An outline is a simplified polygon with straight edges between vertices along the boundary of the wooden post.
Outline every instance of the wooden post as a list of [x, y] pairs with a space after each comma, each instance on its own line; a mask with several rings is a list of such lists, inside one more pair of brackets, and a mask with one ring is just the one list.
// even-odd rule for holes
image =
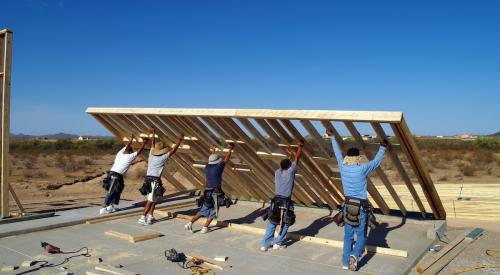
[[9, 174], [9, 145], [10, 123], [10, 99], [11, 77], [12, 45], [12, 31], [7, 29], [0, 31], [0, 49], [1, 53], [0, 62], [0, 72], [2, 72], [0, 79], [0, 89], [2, 109], [1, 116], [1, 123], [0, 130], [1, 128], [0, 165], [0, 218], [8, 217], [10, 215], [9, 210], [9, 184], [8, 180]]

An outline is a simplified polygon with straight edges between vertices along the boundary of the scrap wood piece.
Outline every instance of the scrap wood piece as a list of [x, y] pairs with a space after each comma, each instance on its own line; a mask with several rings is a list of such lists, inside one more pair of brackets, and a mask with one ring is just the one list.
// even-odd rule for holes
[[[324, 245], [337, 248], [343, 248], [343, 241], [322, 238], [304, 235], [293, 233], [288, 233], [287, 237], [294, 240], [307, 242], [311, 243]], [[366, 245], [364, 250], [368, 253], [374, 253], [407, 258], [408, 256], [408, 251], [383, 247], [374, 246]], [[216, 226], [226, 227], [226, 228], [244, 231], [255, 234], [262, 235], [267, 231], [263, 228], [259, 228], [246, 225], [231, 223], [224, 221], [218, 221]], [[183, 214], [175, 213], [170, 213], [170, 216], [180, 219], [187, 220], [191, 220], [192, 216]], [[204, 218], [200, 218], [201, 223], [207, 220]]]
[[[216, 264], [210, 260], [204, 257], [196, 255], [189, 255], [187, 254], [185, 255], [187, 259], [197, 265], [204, 265], [211, 268], [220, 270], [224, 270], [224, 267], [220, 265]], [[230, 268], [232, 266], [225, 266], [226, 268]]]
[[148, 232], [143, 234], [137, 235], [133, 235], [116, 231], [112, 230], [110, 230], [105, 232], [106, 235], [111, 236], [122, 239], [127, 240], [132, 243], [134, 243], [151, 239], [159, 237], [163, 236], [162, 235], [161, 233], [152, 231], [153, 232]]
[[[88, 224], [94, 224], [104, 222], [126, 218], [131, 217], [143, 212], [143, 209], [139, 209], [129, 212], [116, 214], [109, 216], [92, 218], [87, 220], [85, 223]], [[156, 210], [172, 210], [185, 207], [194, 206], [196, 202], [192, 201], [189, 201], [191, 202], [184, 202], [170, 205], [162, 207], [160, 207]], [[162, 211], [156, 211], [159, 213]]]
[[141, 275], [138, 273], [132, 272], [121, 268], [117, 268], [112, 266], [106, 265], [99, 265], [94, 268], [98, 271], [100, 271], [112, 274], [121, 275]]
[[475, 228], [466, 235], [461, 235], [456, 238], [437, 253], [429, 256], [425, 258], [417, 265], [416, 270], [417, 272], [427, 274], [436, 274], [440, 271], [459, 254], [465, 249], [468, 244], [478, 238], [482, 233], [483, 229], [479, 228]]

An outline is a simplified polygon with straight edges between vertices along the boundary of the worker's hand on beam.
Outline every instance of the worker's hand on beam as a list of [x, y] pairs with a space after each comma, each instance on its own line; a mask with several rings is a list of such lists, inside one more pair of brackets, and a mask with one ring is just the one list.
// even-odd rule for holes
[[296, 144], [300, 147], [303, 147], [305, 143], [305, 140], [304, 139], [300, 139], [298, 143]]
[[327, 135], [331, 137], [332, 136], [334, 136], [334, 132], [330, 129], [327, 129], [326, 132]]
[[383, 139], [380, 143], [380, 144], [382, 147], [386, 147], [386, 149], [389, 145], [390, 144], [388, 140], [387, 139]]
[[235, 144], [236, 143], [231, 142], [229, 143], [228, 143], [230, 151], [231, 150], [234, 148]]
[[184, 139], [184, 133], [181, 133], [179, 137], [179, 142], [182, 142]]
[[216, 152], [216, 145], [214, 144], [212, 144], [210, 148], [210, 152], [211, 154], [215, 154]]

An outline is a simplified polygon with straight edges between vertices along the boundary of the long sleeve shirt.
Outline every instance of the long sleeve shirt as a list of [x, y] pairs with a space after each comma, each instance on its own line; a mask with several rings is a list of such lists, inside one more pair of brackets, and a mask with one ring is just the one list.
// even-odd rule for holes
[[332, 143], [334, 151], [338, 164], [340, 170], [341, 178], [345, 196], [354, 197], [360, 199], [367, 199], [367, 178], [371, 172], [377, 168], [380, 165], [386, 150], [386, 148], [382, 146], [379, 149], [374, 159], [366, 163], [361, 164], [357, 165], [345, 165], [343, 162], [343, 158], [342, 153], [338, 144], [335, 138], [332, 138]]

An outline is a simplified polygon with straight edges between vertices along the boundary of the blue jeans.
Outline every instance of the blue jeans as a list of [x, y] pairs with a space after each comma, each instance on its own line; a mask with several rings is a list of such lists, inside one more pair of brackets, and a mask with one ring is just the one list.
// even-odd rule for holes
[[276, 238], [274, 238], [275, 231], [277, 226], [280, 226], [274, 224], [270, 222], [267, 223], [266, 231], [264, 237], [264, 238], [261, 243], [261, 246], [266, 248], [274, 244], [282, 245], [280, 244], [282, 244], [284, 240], [288, 230], [288, 226], [287, 224], [283, 224], [282, 230]]
[[[349, 256], [352, 255], [356, 256], [358, 260], [363, 254], [366, 241], [366, 213], [363, 208], [361, 208], [359, 218], [360, 222], [359, 226], [354, 227], [346, 223], [344, 225], [345, 235], [344, 233], [343, 254], [342, 263], [345, 267], [349, 265]], [[353, 249], [354, 234], [356, 234], [356, 241]]]
[[109, 206], [111, 204], [118, 205], [120, 200], [121, 192], [114, 191], [107, 193], [107, 194], [104, 200], [104, 204], [107, 206]]

